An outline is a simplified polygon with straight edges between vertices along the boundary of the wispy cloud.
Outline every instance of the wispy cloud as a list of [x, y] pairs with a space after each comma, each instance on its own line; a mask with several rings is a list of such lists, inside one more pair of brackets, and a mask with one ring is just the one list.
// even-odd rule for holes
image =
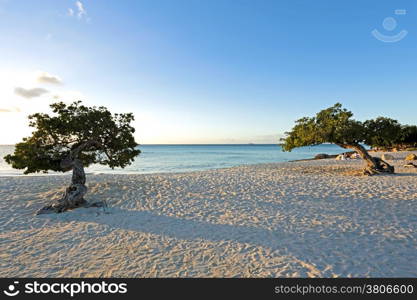
[[14, 91], [16, 95], [29, 99], [39, 97], [43, 95], [44, 94], [49, 93], [49, 91], [45, 89], [41, 88], [37, 88], [27, 89], [20, 87], [16, 87]]
[[75, 5], [76, 5], [78, 11], [77, 16], [80, 20], [83, 16], [87, 15], [87, 13], [82, 2], [80, 1], [76, 1]]
[[57, 91], [52, 94], [52, 99], [66, 102], [73, 101], [76, 99], [83, 99], [87, 98], [82, 92], [75, 90], [64, 90], [62, 91]]
[[12, 107], [14, 108], [0, 108], [0, 113], [2, 112], [6, 113], [15, 112], [21, 112], [21, 109], [17, 107]]
[[42, 72], [38, 75], [37, 80], [38, 82], [43, 83], [57, 84], [61, 84], [62, 82], [62, 81], [58, 76], [50, 74], [46, 72]]
[[47, 33], [44, 38], [46, 40], [44, 41], [48, 41], [52, 40], [53, 36], [51, 33]]
[[86, 10], [83, 2], [79, 1], [75, 1], [74, 6], [67, 9], [67, 15], [71, 17], [76, 17], [81, 20], [82, 19], [87, 20], [85, 21], [90, 22], [90, 18], [88, 16], [87, 10]]

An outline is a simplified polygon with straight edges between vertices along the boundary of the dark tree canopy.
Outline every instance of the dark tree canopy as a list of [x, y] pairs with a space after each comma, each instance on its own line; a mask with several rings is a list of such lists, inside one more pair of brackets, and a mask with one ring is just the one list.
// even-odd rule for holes
[[388, 118], [382, 117], [375, 118], [377, 119], [368, 120], [363, 123], [366, 134], [365, 138], [364, 143], [374, 148], [386, 148], [384, 149], [395, 147], [401, 140], [401, 135], [402, 127], [400, 123], [396, 120]]
[[413, 125], [404, 125], [401, 130], [400, 140], [400, 144], [411, 147], [416, 147], [417, 145], [417, 126]]
[[64, 172], [69, 170], [62, 167], [61, 162], [69, 157], [81, 159], [82, 165], [86, 167], [92, 164], [99, 164], [106, 165], [112, 168], [128, 166], [140, 152], [136, 147], [138, 146], [133, 137], [135, 130], [130, 124], [135, 118], [131, 113], [113, 115], [104, 107], [86, 107], [79, 101], [68, 105], [61, 102], [50, 105], [54, 114], [50, 115], [42, 113], [37, 113], [29, 116], [30, 121], [29, 125], [35, 129], [31, 136], [16, 145], [14, 154], [5, 156], [5, 160], [16, 169], [25, 169], [24, 174], [37, 172], [58, 171]]

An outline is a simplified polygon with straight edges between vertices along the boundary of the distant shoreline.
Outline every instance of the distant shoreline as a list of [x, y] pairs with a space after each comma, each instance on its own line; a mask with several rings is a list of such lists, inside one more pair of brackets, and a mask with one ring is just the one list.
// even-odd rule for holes
[[[138, 146], [186, 146], [282, 146], [282, 144], [268, 143], [237, 143], [235, 144], [139, 144]], [[0, 146], [14, 146], [17, 144], [0, 144]]]
[[[275, 164], [279, 164], [327, 160], [334, 160], [339, 155], [346, 152], [339, 152], [335, 154], [328, 154], [328, 158], [315, 158], [313, 154], [309, 157], [298, 159], [293, 159], [261, 162], [255, 161], [249, 161], [236, 164], [231, 164], [223, 166], [214, 165], [209, 167], [199, 168], [182, 168], [160, 169], [155, 168], [155, 170], [142, 168], [140, 169], [125, 169], [117, 170], [97, 169], [93, 166], [91, 169], [87, 169], [86, 172], [89, 175], [99, 175], [103, 174], [110, 175], [137, 175], [160, 174], [177, 174], [184, 173], [182, 174], [214, 170], [219, 170], [237, 167]], [[29, 177], [27, 178], [36, 177], [63, 176], [71, 175], [69, 172], [58, 172], [43, 174], [44, 173], [23, 174], [22, 170], [8, 169], [4, 169], [0, 170], [0, 178], [11, 177]], [[405, 153], [410, 151], [400, 151], [398, 152], [379, 152], [382, 153]], [[375, 155], [373, 151], [371, 150], [371, 155]], [[272, 146], [268, 144], [264, 144], [264, 146]], [[354, 151], [347, 151], [350, 153], [354, 153]], [[142, 166], [140, 162], [138, 166]], [[322, 153], [326, 154], [324, 150]], [[235, 144], [234, 146], [239, 146]]]
[[[201, 144], [195, 145], [178, 145], [170, 144], [168, 145], [141, 145], [137, 148], [143, 152], [137, 157], [133, 163], [123, 170], [118, 168], [113, 171], [109, 168], [97, 165], [91, 166], [87, 171], [91, 172], [132, 173], [165, 173], [197, 171], [218, 168], [224, 168], [242, 165], [265, 163], [286, 162], [293, 160], [313, 158], [318, 153], [338, 154], [344, 150], [334, 145], [322, 145], [314, 147], [309, 147], [297, 149], [291, 152], [283, 152], [281, 147], [274, 144], [215, 144], [205, 145]], [[6, 173], [12, 175], [17, 175], [22, 173], [21, 171], [12, 169], [2, 158], [4, 156], [13, 152], [14, 146], [0, 146], [0, 173]]]
[[[142, 172], [130, 171], [132, 172], [124, 171], [119, 172], [103, 171], [92, 171], [86, 170], [86, 175], [89, 176], [112, 175], [121, 176], [140, 176], [153, 175], [188, 174], [215, 171], [226, 170], [235, 168], [248, 167], [264, 167], [270, 165], [276, 165], [278, 166], [290, 163], [315, 162], [320, 163], [321, 160], [325, 164], [334, 160], [338, 155], [342, 154], [341, 152], [340, 154], [330, 155], [326, 158], [309, 158], [296, 160], [292, 160], [276, 162], [252, 163], [242, 164], [233, 166], [221, 167], [210, 168], [201, 170], [193, 170], [187, 171], [181, 170], [170, 172]], [[0, 174], [0, 178], [15, 177], [25, 177], [29, 178], [34, 177], [62, 176], [71, 176], [71, 172], [58, 172], [54, 173], [50, 173], [42, 174], [44, 173], [24, 174]], [[398, 155], [404, 153], [414, 153], [417, 151], [400, 151], [396, 152], [392, 152]], [[361, 160], [352, 159], [354, 160], [345, 160], [348, 162], [361, 162]], [[390, 152], [382, 152], [372, 152], [378, 154], [378, 157], [384, 153], [392, 153]], [[355, 151], [350, 151], [351, 154]]]

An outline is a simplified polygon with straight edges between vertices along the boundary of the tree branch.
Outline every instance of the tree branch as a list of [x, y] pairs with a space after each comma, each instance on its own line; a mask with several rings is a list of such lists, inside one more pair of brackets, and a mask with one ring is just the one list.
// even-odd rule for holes
[[104, 148], [102, 144], [95, 140], [89, 140], [74, 148], [76, 149], [71, 150], [70, 157], [72, 159], [78, 158], [78, 156], [80, 153], [82, 151], [93, 146], [95, 146], [99, 148]]

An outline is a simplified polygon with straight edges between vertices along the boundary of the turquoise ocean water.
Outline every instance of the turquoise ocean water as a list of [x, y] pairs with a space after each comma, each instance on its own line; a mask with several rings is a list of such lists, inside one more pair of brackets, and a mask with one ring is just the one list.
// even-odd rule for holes
[[[283, 152], [280, 146], [276, 145], [256, 145], [246, 144], [244, 145], [142, 145], [138, 147], [142, 152], [140, 156], [135, 160], [133, 164], [123, 169], [118, 169], [112, 170], [104, 166], [92, 166], [88, 168], [87, 172], [102, 173], [141, 173], [184, 172], [220, 168], [250, 164], [278, 162], [284, 162], [292, 160], [311, 158], [318, 153], [337, 154], [346, 150], [334, 145], [322, 145], [311, 147], [305, 147], [296, 149], [291, 152]], [[18, 175], [23, 173], [19, 170], [14, 170], [3, 160], [3, 156], [9, 153], [13, 152], [14, 146], [0, 145], [0, 175]]]

